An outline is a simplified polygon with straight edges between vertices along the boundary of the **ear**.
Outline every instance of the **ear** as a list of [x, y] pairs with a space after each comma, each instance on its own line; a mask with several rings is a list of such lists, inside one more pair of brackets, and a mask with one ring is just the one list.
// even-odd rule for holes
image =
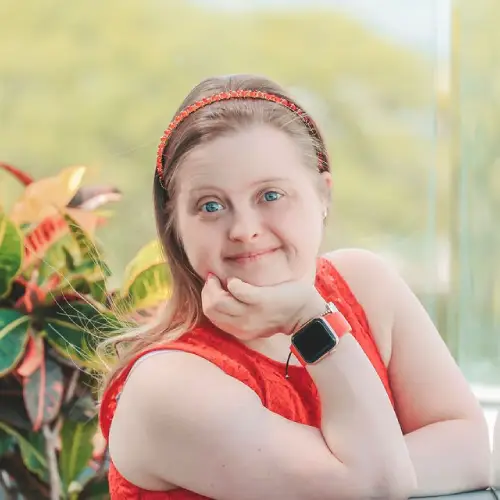
[[325, 201], [326, 205], [330, 205], [331, 202], [332, 192], [333, 183], [331, 173], [327, 171], [328, 172], [323, 172], [320, 174], [321, 178], [320, 182], [321, 184], [321, 191], [324, 195], [325, 197]]
[[322, 178], [322, 179], [329, 191], [331, 191], [333, 184], [331, 173], [329, 171], [325, 171], [320, 174]]

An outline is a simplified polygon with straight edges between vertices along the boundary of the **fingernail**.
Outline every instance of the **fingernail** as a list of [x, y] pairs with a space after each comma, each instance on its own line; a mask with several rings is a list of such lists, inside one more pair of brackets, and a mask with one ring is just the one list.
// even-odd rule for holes
[[208, 272], [206, 280], [208, 281], [209, 279], [215, 276], [212, 272]]

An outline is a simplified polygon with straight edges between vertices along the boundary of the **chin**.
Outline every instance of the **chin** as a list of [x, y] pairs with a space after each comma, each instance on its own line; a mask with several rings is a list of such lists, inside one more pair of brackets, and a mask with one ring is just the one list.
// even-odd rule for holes
[[300, 276], [287, 266], [270, 265], [268, 266], [255, 266], [244, 269], [233, 269], [227, 271], [229, 271], [227, 276], [233, 276], [255, 286], [273, 286], [300, 279]]
[[225, 266], [222, 274], [226, 278], [234, 277], [255, 286], [273, 286], [292, 281], [301, 281], [314, 282], [315, 272], [315, 264], [309, 273], [308, 266], [298, 265], [290, 266], [288, 262], [278, 261], [273, 262], [257, 262], [259, 261], [240, 263], [236, 264], [232, 262]]
[[[290, 278], [286, 279], [268, 276], [264, 276], [262, 277], [257, 277], [249, 278], [244, 281], [255, 286], [265, 287], [268, 286], [276, 286], [293, 280]], [[244, 278], [239, 278], [242, 279]]]
[[243, 281], [255, 286], [274, 286], [292, 280], [293, 278], [290, 273], [277, 273], [271, 269], [254, 272], [245, 272], [235, 273], [233, 276], [242, 280]]

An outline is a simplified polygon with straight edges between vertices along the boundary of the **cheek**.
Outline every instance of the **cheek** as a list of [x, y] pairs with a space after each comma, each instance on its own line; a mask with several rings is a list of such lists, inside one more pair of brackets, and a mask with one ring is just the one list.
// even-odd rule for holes
[[179, 232], [184, 250], [189, 261], [194, 270], [204, 279], [209, 271], [216, 271], [212, 268], [214, 262], [215, 256], [220, 255], [220, 243], [217, 235], [217, 231], [209, 225], [201, 223], [192, 217], [188, 220], [179, 220]]
[[318, 249], [321, 242], [323, 231], [323, 225], [319, 205], [314, 197], [309, 203], [307, 198], [295, 200], [291, 203], [283, 204], [273, 215], [273, 224], [275, 231], [288, 241], [300, 251], [310, 247]]

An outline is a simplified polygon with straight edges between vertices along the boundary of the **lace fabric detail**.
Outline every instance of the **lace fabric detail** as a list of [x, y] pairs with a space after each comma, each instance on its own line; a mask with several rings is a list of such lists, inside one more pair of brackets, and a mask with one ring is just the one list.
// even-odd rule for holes
[[[135, 362], [147, 353], [159, 350], [179, 350], [197, 355], [211, 362], [228, 374], [251, 388], [259, 397], [266, 408], [290, 420], [319, 428], [321, 421], [321, 406], [316, 388], [306, 369], [300, 366], [290, 365], [289, 370], [289, 379], [285, 378], [285, 363], [276, 361], [252, 350], [229, 335], [222, 332], [212, 325], [206, 324], [186, 334], [179, 339], [166, 345], [145, 351], [136, 357], [130, 364], [110, 385], [105, 392], [101, 405], [100, 422], [103, 435], [107, 439], [119, 395]], [[367, 318], [362, 308], [343, 278], [330, 261], [326, 259], [319, 259], [315, 286], [325, 300], [333, 302], [351, 325], [352, 333], [375, 368], [392, 402], [393, 400], [386, 368], [371, 334]], [[109, 474], [111, 500], [197, 500], [206, 498], [190, 491], [179, 489], [163, 492], [148, 491], [137, 487], [121, 476], [112, 463]]]

